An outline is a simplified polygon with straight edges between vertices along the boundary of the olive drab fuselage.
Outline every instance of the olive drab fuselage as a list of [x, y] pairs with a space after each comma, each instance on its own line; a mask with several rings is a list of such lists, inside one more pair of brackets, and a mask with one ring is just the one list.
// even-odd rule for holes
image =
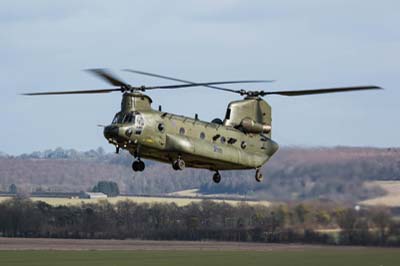
[[152, 100], [145, 94], [128, 92], [123, 94], [121, 106], [121, 111], [117, 113], [111, 125], [104, 128], [104, 135], [107, 140], [118, 148], [126, 149], [136, 157], [150, 159], [172, 164], [177, 158], [182, 158], [188, 167], [209, 169], [214, 171], [223, 170], [246, 169], [259, 169], [278, 150], [278, 145], [272, 140], [270, 131], [263, 134], [251, 133], [251, 130], [246, 130], [249, 123], [244, 122], [253, 120], [252, 128], [262, 125], [270, 128], [271, 122], [271, 108], [265, 101], [257, 97], [248, 97], [243, 100], [231, 102], [228, 107], [225, 119], [222, 123], [220, 122], [211, 123], [192, 118], [172, 114], [152, 109], [151, 104]]

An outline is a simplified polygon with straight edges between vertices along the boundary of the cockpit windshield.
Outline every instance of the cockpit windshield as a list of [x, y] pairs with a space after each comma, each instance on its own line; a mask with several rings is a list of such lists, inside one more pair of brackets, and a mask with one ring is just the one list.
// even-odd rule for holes
[[114, 118], [112, 122], [112, 124], [118, 124], [116, 123], [123, 124], [127, 123], [134, 124], [135, 122], [135, 114], [131, 112], [132, 113], [117, 113]]
[[123, 119], [123, 123], [134, 123], [135, 121], [135, 115], [132, 113], [128, 113], [127, 115], [126, 113]]
[[113, 119], [112, 122], [112, 124], [117, 124], [119, 122], [120, 114], [121, 113], [117, 113]]

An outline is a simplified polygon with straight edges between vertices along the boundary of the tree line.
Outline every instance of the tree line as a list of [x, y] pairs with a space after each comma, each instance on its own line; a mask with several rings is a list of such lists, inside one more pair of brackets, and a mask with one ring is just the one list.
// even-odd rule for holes
[[108, 181], [99, 181], [93, 188], [91, 191], [94, 192], [100, 192], [105, 194], [109, 197], [114, 197], [119, 195], [120, 193], [118, 185], [116, 182]]
[[136, 239], [159, 240], [205, 240], [292, 243], [304, 243], [362, 245], [400, 246], [400, 222], [392, 218], [389, 210], [382, 208], [359, 210], [332, 205], [305, 204], [265, 206], [242, 203], [235, 206], [225, 203], [218, 203], [210, 201], [204, 201], [183, 206], [162, 203], [152, 204], [140, 204], [130, 201], [121, 201], [115, 204], [104, 201], [94, 204], [83, 203], [76, 206], [53, 206], [41, 201], [32, 201], [26, 198], [13, 198], [0, 203], [0, 235], [6, 237], [82, 238], [99, 239]]

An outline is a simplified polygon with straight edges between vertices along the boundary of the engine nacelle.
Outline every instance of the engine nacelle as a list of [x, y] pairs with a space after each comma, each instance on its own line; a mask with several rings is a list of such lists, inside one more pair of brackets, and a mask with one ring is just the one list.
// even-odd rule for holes
[[246, 133], [253, 133], [255, 134], [264, 133], [268, 134], [271, 130], [272, 128], [270, 125], [258, 123], [253, 120], [248, 118], [245, 118], [241, 121], [240, 126]]

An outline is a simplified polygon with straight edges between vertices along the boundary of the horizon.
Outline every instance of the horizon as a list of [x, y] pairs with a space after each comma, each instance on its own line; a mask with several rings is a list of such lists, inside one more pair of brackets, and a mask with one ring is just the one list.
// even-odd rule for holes
[[[341, 145], [333, 146], [312, 146], [290, 145], [286, 145], [284, 146], [280, 146], [278, 152], [282, 149], [299, 149], [312, 150], [335, 149], [365, 149], [388, 150], [395, 150], [400, 149], [400, 147], [386, 147], [364, 146], [350, 146], [346, 145], [346, 146]], [[100, 149], [104, 150], [104, 154], [114, 154], [118, 155], [114, 151], [106, 150], [103, 146], [99, 146], [95, 148], [87, 149], [83, 150], [74, 148], [68, 148], [59, 146], [54, 148], [46, 148], [42, 150], [37, 150], [15, 154], [8, 153], [0, 149], [0, 157], [2, 154], [8, 156], [17, 157], [23, 155], [30, 155], [34, 153], [41, 153], [49, 151], [54, 151], [58, 149], [62, 149], [64, 151], [74, 151], [82, 153], [93, 151], [98, 152], [99, 148]], [[130, 153], [128, 151], [124, 150], [119, 151], [125, 153]], [[155, 162], [155, 163], [163, 164], [159, 162]]]

